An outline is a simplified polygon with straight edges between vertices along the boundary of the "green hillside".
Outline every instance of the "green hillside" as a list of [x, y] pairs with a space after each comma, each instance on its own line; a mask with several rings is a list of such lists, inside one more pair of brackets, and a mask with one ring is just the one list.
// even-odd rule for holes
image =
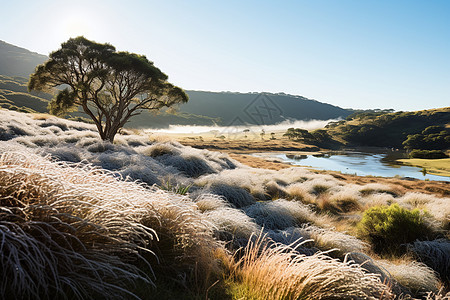
[[[170, 124], [191, 125], [242, 125], [247, 124], [266, 125], [275, 124], [287, 120], [309, 120], [313, 119], [324, 120], [339, 118], [344, 118], [353, 112], [335, 106], [308, 99], [301, 96], [288, 95], [283, 93], [274, 94], [268, 93], [241, 93], [223, 92], [191, 91], [187, 90], [190, 99], [187, 103], [180, 106], [177, 114], [168, 113], [164, 111], [157, 115], [148, 112], [144, 112], [131, 120], [127, 126], [140, 128], [151, 127], [166, 127]], [[27, 84], [28, 78], [36, 66], [44, 62], [47, 57], [7, 43], [0, 40], [0, 106], [9, 109], [27, 111], [47, 112], [47, 105], [52, 96], [47, 94], [30, 94], [27, 90]], [[84, 116], [84, 113], [75, 113], [74, 116]]]
[[[429, 126], [439, 129], [439, 132], [443, 131], [443, 135], [450, 136], [449, 130], [450, 126], [450, 106], [446, 108], [408, 112], [384, 113], [377, 115], [363, 113], [349, 118], [347, 120], [333, 123], [327, 125], [327, 131], [330, 136], [346, 145], [387, 147], [402, 148], [406, 145], [402, 144], [412, 135], [431, 134]], [[450, 148], [450, 140], [447, 143], [439, 147], [445, 149]]]

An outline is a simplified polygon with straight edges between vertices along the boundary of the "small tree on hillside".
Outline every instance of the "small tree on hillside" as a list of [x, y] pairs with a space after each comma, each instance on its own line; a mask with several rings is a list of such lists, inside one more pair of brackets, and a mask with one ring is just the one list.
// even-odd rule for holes
[[56, 115], [63, 115], [80, 107], [94, 122], [102, 139], [112, 142], [119, 129], [123, 127], [130, 118], [141, 113], [143, 109], [156, 110], [187, 101], [188, 97], [182, 89], [167, 82], [168, 77], [150, 62], [145, 56], [126, 52], [117, 52], [112, 45], [95, 43], [83, 37], [72, 38], [62, 44], [60, 49], [50, 54], [50, 59], [42, 65], [39, 65], [30, 77], [28, 89], [39, 91], [55, 91], [56, 86], [65, 88], [56, 90], [56, 95], [49, 105], [50, 112]]

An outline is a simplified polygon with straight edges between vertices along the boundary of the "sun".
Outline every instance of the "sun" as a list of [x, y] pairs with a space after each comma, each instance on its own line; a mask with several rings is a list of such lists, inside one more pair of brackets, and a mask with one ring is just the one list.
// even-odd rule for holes
[[67, 37], [86, 36], [90, 36], [93, 32], [93, 28], [95, 28], [94, 23], [93, 25], [93, 20], [89, 20], [88, 18], [81, 16], [71, 16], [65, 20], [62, 27], [64, 35]]

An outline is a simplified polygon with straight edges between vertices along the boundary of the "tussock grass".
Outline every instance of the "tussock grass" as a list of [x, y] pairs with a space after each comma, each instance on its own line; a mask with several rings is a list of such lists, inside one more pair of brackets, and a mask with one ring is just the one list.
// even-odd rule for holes
[[153, 145], [148, 147], [147, 147], [140, 152], [144, 154], [151, 157], [157, 157], [165, 155], [178, 155], [182, 152], [180, 150], [176, 148], [173, 144], [169, 143], [157, 143]]
[[407, 193], [397, 201], [412, 206], [412, 208], [423, 209], [430, 213], [440, 224], [441, 228], [447, 231], [450, 230], [450, 206], [449, 204], [450, 198], [440, 198], [430, 195], [418, 193]]
[[211, 184], [213, 185], [206, 186], [205, 189], [207, 192], [221, 196], [230, 204], [234, 207], [239, 208], [245, 207], [254, 204], [255, 200], [253, 196], [245, 189], [240, 187], [232, 186], [225, 184]]
[[[69, 166], [63, 163], [53, 163], [39, 156], [26, 153], [3, 153], [0, 159], [1, 203], [0, 225], [2, 237], [1, 247], [8, 250], [2, 260], [2, 276], [11, 280], [3, 280], [0, 289], [4, 295], [12, 292], [25, 297], [55, 293], [64, 296], [74, 295], [79, 298], [96, 294], [110, 298], [121, 297], [125, 294], [133, 295], [129, 288], [138, 280], [145, 281], [150, 288], [152, 269], [165, 271], [159, 273], [174, 278], [183, 278], [187, 282], [206, 282], [208, 276], [196, 279], [195, 274], [211, 274], [218, 267], [210, 254], [219, 244], [212, 236], [214, 226], [193, 208], [193, 203], [187, 198], [154, 188], [146, 189], [133, 182], [119, 181], [105, 171], [86, 165]], [[52, 268], [51, 272], [46, 272], [46, 263]], [[15, 272], [18, 265], [22, 269], [20, 273]], [[141, 269], [147, 270], [146, 274]]]
[[361, 198], [359, 202], [360, 202], [362, 206], [362, 210], [365, 211], [373, 207], [382, 206], [388, 206], [397, 202], [391, 194], [379, 193], [375, 193], [377, 194], [370, 194]]
[[322, 251], [335, 250], [341, 255], [352, 252], [367, 252], [369, 248], [369, 245], [353, 236], [340, 232], [336, 231], [332, 229], [326, 229], [315, 226], [305, 226], [301, 228], [303, 235], [306, 239], [311, 239], [314, 241], [314, 245]]
[[237, 209], [232, 208], [230, 204], [222, 197], [212, 194], [201, 194], [195, 201], [196, 205], [215, 226], [215, 236], [222, 241], [231, 242], [231, 248], [237, 248], [245, 245], [252, 234], [261, 231], [261, 227], [256, 224], [253, 220], [242, 211]]
[[416, 241], [412, 243], [407, 246], [408, 251], [416, 257], [422, 262], [435, 271], [440, 275], [441, 279], [445, 281], [450, 282], [450, 241], [446, 239], [437, 239], [439, 240], [427, 241]]
[[289, 198], [293, 199], [298, 200], [304, 203], [312, 203], [316, 200], [315, 199], [312, 195], [310, 195], [306, 187], [299, 183], [295, 183], [290, 185], [286, 188], [286, 191], [289, 196]]
[[377, 183], [370, 183], [365, 185], [360, 188], [360, 192], [363, 196], [367, 196], [367, 195], [384, 193], [389, 194], [395, 197], [400, 193], [393, 188], [392, 187]]
[[330, 206], [329, 210], [346, 213], [352, 211], [356, 211], [361, 210], [360, 196], [355, 191], [351, 190], [343, 190], [338, 192], [334, 193], [328, 197], [328, 201]]
[[388, 286], [384, 285], [376, 275], [366, 273], [358, 265], [333, 259], [321, 252], [308, 256], [299, 253], [289, 246], [282, 245], [274, 246], [266, 242], [261, 236], [245, 248], [242, 258], [228, 263], [231, 270], [231, 277], [234, 282], [234, 297], [242, 299], [375, 299], [395, 299]]
[[318, 218], [308, 206], [296, 201], [290, 201], [282, 199], [264, 202], [259, 202], [245, 208], [244, 209], [245, 213], [253, 218], [257, 224], [266, 228], [274, 230], [279, 229], [285, 229], [297, 225], [316, 222]]
[[[433, 236], [425, 234], [421, 241], [395, 239], [395, 243], [408, 243], [408, 255], [436, 270], [443, 281], [448, 280], [448, 240], [426, 241], [436, 234], [449, 237], [450, 211], [449, 198], [413, 193], [383, 184], [373, 183], [362, 186], [339, 180], [331, 175], [317, 174], [302, 168], [290, 168], [277, 171], [246, 167], [232, 160], [225, 154], [186, 147], [176, 142], [130, 130], [123, 130], [114, 144], [100, 142], [95, 126], [51, 117], [38, 118], [25, 114], [0, 110], [0, 140], [0, 161], [0, 254], [0, 273], [3, 279], [0, 284], [0, 297], [14, 293], [20, 298], [90, 298], [130, 298], [134, 297], [201, 298], [221, 299], [228, 297], [258, 299], [310, 299], [383, 299], [410, 292], [419, 297], [444, 299], [446, 290], [438, 291], [439, 281], [429, 267], [409, 261], [379, 263], [363, 241], [347, 233], [357, 233], [356, 225], [366, 210], [374, 206], [398, 204], [401, 209], [418, 209], [426, 211], [426, 224], [430, 226]], [[412, 230], [407, 226], [398, 236], [402, 237]], [[256, 238], [254, 233], [264, 232], [268, 236]], [[212, 284], [223, 276], [227, 280]]]
[[256, 224], [251, 218], [241, 211], [236, 209], [224, 207], [209, 211], [204, 214], [212, 221], [219, 232], [218, 233], [220, 238], [226, 241], [234, 241], [240, 244], [243, 240], [246, 244], [246, 242], [250, 237], [253, 233], [261, 231], [261, 227]]
[[201, 212], [211, 211], [217, 209], [230, 207], [229, 203], [222, 197], [214, 194], [200, 194], [195, 200], [195, 202], [198, 208]]
[[[35, 155], [17, 153], [13, 154], [4, 153], [0, 158], [1, 204], [0, 224], [2, 239], [1, 247], [3, 255], [1, 261], [3, 279], [0, 288], [3, 296], [14, 294], [20, 297], [43, 297], [47, 295], [74, 296], [78, 298], [86, 298], [89, 294], [114, 298], [118, 295], [134, 296], [126, 287], [138, 279], [151, 284], [151, 278], [132, 264], [140, 261], [139, 249], [146, 246], [147, 241], [156, 238], [155, 232], [150, 228], [142, 226], [130, 217], [127, 210], [120, 212], [100, 203], [99, 199], [87, 197], [85, 188], [73, 188], [73, 183], [83, 175], [89, 175], [90, 179], [99, 179], [95, 170], [82, 169], [81, 174], [74, 174], [69, 168], [66, 173], [56, 166]], [[117, 253], [122, 253], [124, 257], [119, 259]]]
[[440, 284], [435, 272], [424, 264], [415, 261], [405, 262], [398, 264], [385, 261], [378, 261], [377, 264], [387, 270], [392, 277], [399, 283], [413, 293], [414, 296], [425, 297], [427, 292], [438, 293]]
[[426, 300], [450, 300], [450, 292], [445, 293], [444, 289], [442, 289], [436, 294], [431, 292], [427, 293], [427, 295]]

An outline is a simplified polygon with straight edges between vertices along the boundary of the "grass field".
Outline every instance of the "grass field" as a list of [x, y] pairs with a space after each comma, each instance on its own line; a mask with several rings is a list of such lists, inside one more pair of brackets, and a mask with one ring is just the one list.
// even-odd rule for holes
[[429, 173], [435, 175], [446, 176], [450, 176], [450, 158], [446, 158], [444, 159], [400, 159], [399, 161], [403, 163], [404, 164], [419, 167], [425, 169], [427, 173]]
[[[236, 153], [231, 154], [186, 146], [166, 136], [149, 135], [139, 131], [123, 130], [113, 144], [100, 141], [93, 125], [50, 117], [0, 110], [0, 276], [0, 298], [125, 299], [414, 299], [442, 300], [449, 298], [450, 201], [448, 183], [345, 175], [334, 172], [319, 172]], [[276, 137], [282, 147], [280, 135]]]

